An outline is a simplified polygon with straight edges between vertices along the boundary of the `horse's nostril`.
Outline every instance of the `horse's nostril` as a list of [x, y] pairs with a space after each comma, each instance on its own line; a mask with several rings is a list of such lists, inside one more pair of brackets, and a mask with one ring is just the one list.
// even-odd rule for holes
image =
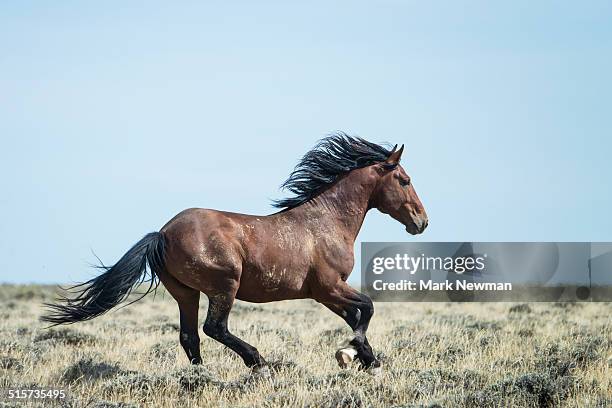
[[422, 223], [421, 228], [421, 232], [425, 230], [428, 225], [428, 219], [425, 219]]

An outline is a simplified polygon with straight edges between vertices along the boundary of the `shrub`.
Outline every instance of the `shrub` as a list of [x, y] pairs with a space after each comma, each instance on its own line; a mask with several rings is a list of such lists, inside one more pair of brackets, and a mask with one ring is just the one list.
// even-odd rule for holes
[[97, 340], [95, 336], [88, 334], [79, 332], [69, 328], [62, 328], [58, 329], [49, 329], [39, 332], [35, 337], [33, 341], [36, 342], [48, 341], [55, 342], [67, 345], [74, 345], [74, 346], [86, 344], [93, 344]]
[[60, 380], [71, 384], [78, 381], [90, 381], [107, 378], [124, 372], [115, 364], [111, 364], [101, 361], [95, 361], [95, 357], [89, 356], [81, 359], [67, 368], [63, 373]]
[[532, 312], [531, 308], [528, 304], [524, 303], [522, 304], [518, 304], [510, 307], [509, 309], [509, 313], [523, 313], [527, 314]]

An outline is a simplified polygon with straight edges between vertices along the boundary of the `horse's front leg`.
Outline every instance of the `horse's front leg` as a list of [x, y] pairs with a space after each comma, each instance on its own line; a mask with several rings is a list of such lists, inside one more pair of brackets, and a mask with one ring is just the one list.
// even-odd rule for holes
[[336, 358], [340, 366], [344, 369], [356, 356], [362, 367], [369, 370], [373, 374], [379, 374], [382, 370], [380, 361], [375, 356], [366, 336], [367, 329], [374, 312], [372, 300], [366, 295], [358, 292], [343, 281], [341, 281], [328, 296], [323, 296], [328, 299], [320, 302], [332, 311], [344, 319], [354, 332], [354, 338], [348, 343], [347, 347], [342, 348], [336, 352]]

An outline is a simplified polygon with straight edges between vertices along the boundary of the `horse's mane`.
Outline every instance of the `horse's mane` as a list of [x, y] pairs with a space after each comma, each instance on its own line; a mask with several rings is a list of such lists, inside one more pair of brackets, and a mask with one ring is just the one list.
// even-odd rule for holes
[[365, 140], [359, 137], [350, 136], [342, 132], [338, 132], [319, 141], [315, 147], [304, 155], [286, 181], [281, 185], [282, 189], [289, 190], [295, 196], [274, 201], [273, 205], [278, 208], [289, 209], [300, 205], [311, 199], [335, 181], [340, 176], [352, 170], [384, 161], [389, 157], [392, 151], [380, 145]]

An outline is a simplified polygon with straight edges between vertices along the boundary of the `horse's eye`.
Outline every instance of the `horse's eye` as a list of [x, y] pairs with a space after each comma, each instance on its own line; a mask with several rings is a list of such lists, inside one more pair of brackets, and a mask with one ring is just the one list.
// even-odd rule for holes
[[406, 187], [410, 185], [410, 179], [400, 179], [399, 182], [402, 187]]

